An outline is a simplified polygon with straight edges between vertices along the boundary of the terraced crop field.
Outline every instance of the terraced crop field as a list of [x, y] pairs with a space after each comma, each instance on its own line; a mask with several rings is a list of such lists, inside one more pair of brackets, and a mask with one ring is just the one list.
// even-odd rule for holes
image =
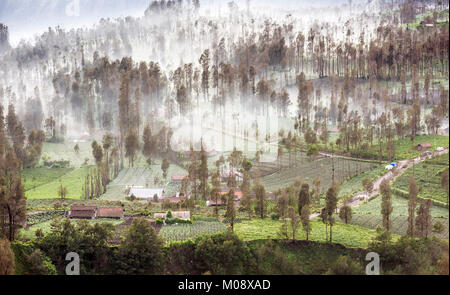
[[[362, 204], [359, 206], [353, 209], [353, 213], [357, 215], [360, 214], [364, 214], [381, 215], [381, 197], [379, 196], [370, 201]], [[408, 200], [399, 196], [393, 195], [392, 200], [393, 211], [391, 215], [394, 216], [408, 216]], [[437, 218], [444, 218], [449, 219], [449, 210], [446, 208], [434, 206], [431, 209], [431, 213], [432, 217]]]
[[409, 187], [409, 178], [413, 174], [419, 188], [419, 197], [424, 198], [431, 198], [443, 204], [446, 204], [447, 195], [446, 191], [442, 188], [441, 184], [442, 172], [449, 167], [449, 153], [441, 156], [428, 160], [422, 162], [418, 164], [413, 168], [409, 168], [393, 182], [393, 188], [397, 189], [404, 193], [401, 195], [407, 195]]
[[323, 158], [316, 161], [305, 162], [304, 164], [289, 168], [285, 168], [273, 174], [262, 177], [261, 180], [267, 191], [273, 191], [291, 184], [299, 177], [302, 181], [307, 182], [312, 185], [314, 178], [321, 178], [321, 191], [325, 192], [332, 183], [332, 167], [334, 161], [335, 173], [335, 180], [341, 182], [348, 178], [371, 169], [374, 165], [373, 163], [337, 158]]
[[[449, 146], [449, 136], [441, 135], [420, 135], [415, 138], [414, 144], [410, 139], [411, 138], [398, 139], [394, 141], [395, 147], [395, 154], [394, 161], [398, 161], [408, 159], [415, 158], [421, 155], [422, 151], [415, 150], [415, 146], [418, 144], [428, 142], [432, 145], [430, 149], [431, 151], [435, 151], [439, 147], [444, 147], [444, 148]], [[356, 150], [350, 153], [351, 154], [356, 157], [375, 160], [379, 158], [379, 147], [377, 142], [375, 141], [373, 145], [368, 147], [368, 149], [364, 150]], [[382, 143], [383, 156], [383, 160], [387, 160], [386, 146], [386, 142]], [[342, 153], [346, 154], [346, 149], [342, 146], [339, 151]]]
[[[235, 233], [243, 240], [248, 241], [270, 239], [279, 239], [281, 238], [279, 234], [282, 223], [283, 222], [278, 220], [253, 218], [253, 219], [235, 224]], [[333, 228], [333, 243], [337, 243], [354, 248], [367, 248], [369, 241], [376, 236], [376, 231], [362, 226], [347, 224], [336, 222]], [[325, 242], [326, 238], [325, 225], [317, 217], [310, 222], [312, 229], [310, 236], [310, 240], [313, 241]], [[300, 226], [296, 238], [299, 240], [305, 240], [305, 233]], [[393, 240], [397, 239], [398, 235], [393, 234]]]
[[[269, 175], [274, 173], [280, 170], [280, 169], [292, 167], [302, 165], [308, 163], [312, 161], [312, 159], [302, 152], [298, 152], [296, 155], [292, 152], [290, 157], [288, 153], [284, 153], [278, 160], [276, 154], [270, 156], [274, 159], [271, 161], [266, 161], [262, 160], [259, 162], [253, 162], [253, 166], [251, 170], [251, 175], [254, 177], [261, 177]], [[324, 156], [318, 156], [315, 160], [319, 160], [324, 158]]]
[[164, 225], [159, 233], [162, 236], [166, 243], [170, 242], [179, 241], [183, 241], [189, 239], [193, 239], [200, 235], [209, 234], [213, 234], [222, 232], [227, 229], [225, 225], [218, 221], [202, 221], [198, 220], [200, 221], [196, 221], [192, 224]]
[[355, 176], [348, 180], [342, 183], [339, 188], [339, 196], [343, 196], [347, 194], [352, 196], [360, 192], [364, 191], [362, 183], [363, 179], [367, 178], [373, 181], [377, 179], [386, 173], [384, 166], [386, 165], [379, 165], [374, 168]]
[[[350, 223], [351, 224], [357, 225], [371, 229], [375, 229], [378, 225], [382, 226], [382, 215], [360, 214], [362, 215], [354, 215]], [[399, 235], [405, 235], [407, 231], [408, 224], [407, 223], [407, 216], [394, 216], [392, 220], [392, 232]], [[439, 221], [444, 225], [445, 229], [442, 233], [434, 233], [431, 235], [439, 237], [443, 239], [449, 239], [449, 218], [432, 218], [432, 223]], [[337, 219], [341, 222], [344, 220]]]

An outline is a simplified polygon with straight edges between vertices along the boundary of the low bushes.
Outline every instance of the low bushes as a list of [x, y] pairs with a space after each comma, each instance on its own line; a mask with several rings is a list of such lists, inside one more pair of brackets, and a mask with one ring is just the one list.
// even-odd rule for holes
[[176, 218], [167, 218], [165, 222], [165, 223], [169, 225], [172, 224], [192, 224], [193, 222], [192, 220], [188, 220]]
[[36, 246], [33, 242], [29, 242], [23, 243], [18, 241], [14, 241], [11, 245], [15, 258], [15, 275], [56, 275], [57, 271], [55, 267], [48, 256], [47, 256], [39, 249]]

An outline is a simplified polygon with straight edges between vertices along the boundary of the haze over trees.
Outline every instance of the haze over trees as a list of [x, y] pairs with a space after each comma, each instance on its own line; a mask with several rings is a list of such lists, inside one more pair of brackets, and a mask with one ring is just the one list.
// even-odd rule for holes
[[[419, 274], [444, 273], [448, 258], [448, 243], [436, 237], [449, 225], [436, 222], [436, 204], [448, 214], [448, 159], [434, 157], [448, 153], [448, 62], [449, 41], [448, 2], [430, 1], [421, 9], [414, 0], [337, 2], [333, 8], [302, 4], [292, 9], [276, 3], [230, 2], [225, 5], [196, 0], [152, 0], [139, 16], [101, 19], [93, 25], [76, 28], [50, 27], [33, 38], [10, 46], [8, 26], [0, 23], [0, 273], [14, 273], [14, 257], [21, 257], [19, 270], [29, 274], [64, 273], [63, 257], [68, 250], [78, 252], [83, 261], [82, 274], [301, 274], [306, 273], [361, 274], [363, 267], [356, 257], [366, 250], [378, 252], [383, 258], [383, 273]], [[27, 222], [34, 222], [35, 214], [62, 215], [73, 204], [118, 206], [127, 211], [125, 222], [118, 225], [56, 218], [45, 228], [25, 237]], [[164, 190], [164, 196], [153, 195], [143, 200], [128, 192], [143, 187]], [[58, 184], [37, 197], [28, 199], [35, 187], [43, 185], [50, 179]], [[174, 209], [191, 211], [192, 219], [182, 221], [171, 216]], [[77, 163], [67, 163], [57, 150], [62, 147]], [[67, 183], [58, 172], [66, 169], [76, 174]], [[356, 207], [370, 204], [370, 215]], [[170, 235], [168, 231], [185, 227], [187, 231]], [[164, 221], [153, 216], [169, 210]], [[399, 185], [401, 174], [413, 175]], [[69, 199], [75, 189], [80, 200]], [[399, 221], [405, 229], [399, 234]], [[439, 166], [429, 174], [429, 167]], [[316, 261], [324, 253], [323, 261]]]

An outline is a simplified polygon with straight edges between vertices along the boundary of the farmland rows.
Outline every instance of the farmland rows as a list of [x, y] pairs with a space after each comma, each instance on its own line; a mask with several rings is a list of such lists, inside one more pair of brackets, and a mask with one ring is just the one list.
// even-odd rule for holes
[[[269, 175], [274, 173], [280, 170], [280, 166], [282, 168], [292, 167], [302, 165], [306, 163], [311, 162], [311, 159], [304, 153], [299, 152], [296, 156], [293, 152], [289, 158], [289, 154], [283, 154], [280, 159], [275, 160], [270, 162], [254, 162], [253, 167], [251, 171], [253, 176], [257, 176], [260, 177]], [[319, 160], [325, 158], [321, 156], [316, 159]], [[275, 159], [277, 157], [274, 155]]]
[[352, 161], [352, 160], [326, 158], [320, 161], [310, 162], [306, 164], [294, 167], [284, 169], [271, 175], [260, 178], [268, 191], [273, 191], [280, 188], [295, 182], [296, 178], [300, 177], [302, 181], [306, 181], [311, 185], [315, 178], [321, 178], [321, 190], [324, 191], [329, 187], [332, 181], [332, 164], [334, 160], [335, 172], [335, 180], [342, 182], [347, 178], [354, 175], [371, 169], [372, 163]]
[[169, 225], [163, 226], [159, 234], [162, 236], [165, 242], [178, 241], [183, 241], [189, 239], [193, 239], [199, 235], [208, 234], [213, 234], [225, 231], [227, 227], [221, 223], [217, 221], [212, 222], [208, 221], [196, 221], [192, 224], [187, 224]]
[[413, 172], [413, 168], [409, 168], [393, 182], [393, 188], [395, 188], [407, 192], [409, 187], [409, 177], [414, 173], [414, 177], [421, 190], [418, 197], [427, 198], [431, 195], [432, 199], [442, 203], [446, 203], [446, 193], [441, 186], [441, 176], [440, 172], [449, 165], [449, 155], [446, 154], [430, 160], [427, 160], [415, 166]]
[[[378, 226], [382, 226], [382, 215], [362, 214], [355, 215], [354, 214], [350, 224], [358, 225], [367, 228], [374, 229]], [[392, 232], [399, 235], [405, 235], [407, 231], [408, 225], [407, 220], [407, 216], [402, 216], [393, 216], [392, 221]], [[432, 234], [441, 238], [448, 239], [449, 237], [449, 220], [446, 218], [432, 218], [433, 224], [438, 221], [442, 222], [445, 228], [442, 234], [436, 234], [434, 233]], [[344, 221], [339, 219], [340, 223]]]

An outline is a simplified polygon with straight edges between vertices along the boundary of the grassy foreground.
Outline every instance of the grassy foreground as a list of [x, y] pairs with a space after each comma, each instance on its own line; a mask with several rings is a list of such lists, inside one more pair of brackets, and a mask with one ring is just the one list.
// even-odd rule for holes
[[[269, 239], [277, 239], [281, 237], [278, 235], [283, 221], [273, 220], [269, 218], [263, 219], [255, 219], [257, 218], [247, 221], [243, 221], [239, 223], [235, 224], [235, 232], [240, 238], [247, 241]], [[337, 222], [333, 227], [333, 243], [341, 244], [348, 247], [357, 248], [367, 248], [369, 241], [377, 235], [375, 230], [362, 227], [355, 225], [339, 223]], [[325, 225], [319, 219], [313, 219], [311, 222], [312, 231], [310, 235], [310, 241], [325, 242], [326, 238]], [[306, 237], [300, 225], [296, 238], [296, 239], [305, 241]], [[399, 236], [393, 235], [394, 240]]]

